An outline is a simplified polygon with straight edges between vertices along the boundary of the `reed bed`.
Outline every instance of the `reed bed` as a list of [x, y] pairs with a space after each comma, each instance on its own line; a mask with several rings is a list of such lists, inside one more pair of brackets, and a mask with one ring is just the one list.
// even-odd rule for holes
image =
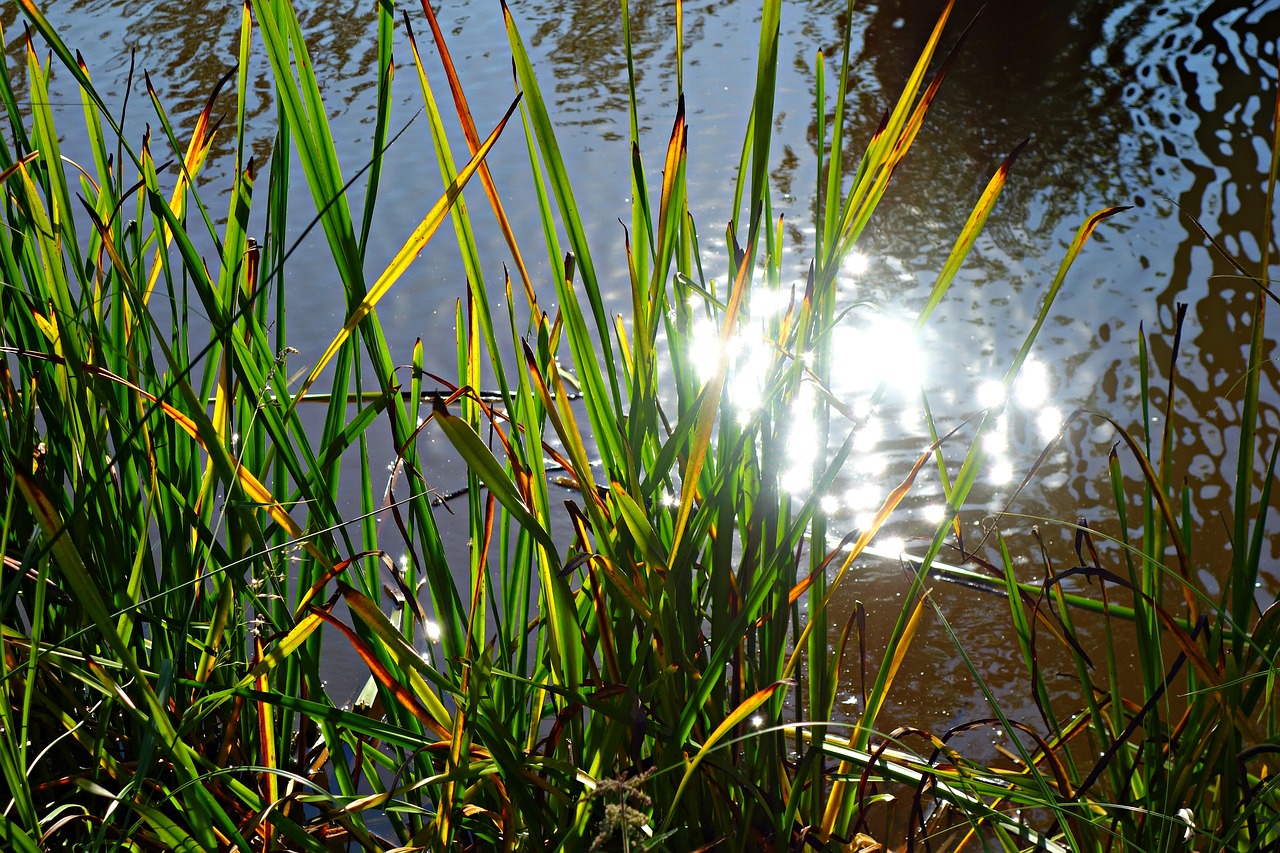
[[[201, 180], [215, 132], [214, 97], [182, 140], [151, 86], [149, 137], [119, 126], [84, 68], [33, 0], [18, 0], [27, 21], [25, 102], [0, 75], [9, 135], [0, 139], [5, 215], [0, 381], [4, 565], [0, 578], [2, 845], [11, 850], [875, 849], [1270, 850], [1280, 843], [1275, 685], [1280, 610], [1254, 601], [1277, 451], [1258, 418], [1258, 365], [1265, 355], [1266, 272], [1239, 269], [1259, 290], [1241, 412], [1231, 575], [1214, 596], [1199, 581], [1173, 464], [1175, 432], [1123, 436], [1111, 460], [1118, 524], [1104, 565], [1094, 544], [1106, 531], [1078, 528], [1079, 566], [1044, 565], [1044, 582], [1020, 580], [999, 529], [958, 568], [939, 561], [975, 483], [991, 411], [922, 447], [915, 467], [894, 474], [872, 525], [840, 540], [817, 504], [852, 455], [857, 418], [830, 388], [839, 277], [951, 67], [950, 4], [852, 173], [843, 171], [849, 51], [813, 62], [820, 155], [810, 273], [797, 289], [769, 181], [781, 0], [762, 3], [758, 63], [721, 269], [704, 269], [697, 200], [689, 195], [679, 2], [666, 149], [641, 152], [634, 76], [629, 80], [633, 174], [625, 256], [597, 258], [579, 216], [574, 183], [512, 8], [503, 6], [515, 84], [504, 116], [475, 115], [430, 7], [398, 20], [390, 3], [377, 3], [376, 124], [371, 152], [358, 162], [340, 162], [301, 28], [288, 2], [253, 0], [243, 6], [238, 68], [228, 79], [235, 158], [231, 187]], [[945, 732], [882, 731], [877, 722], [931, 608], [930, 579], [961, 574], [1001, 591], [1042, 718], [1011, 721], [988, 690], [991, 716]], [[836, 625], [827, 604], [923, 470], [937, 467], [949, 507], [933, 541], [909, 568], [885, 657], [869, 660], [860, 608]], [[421, 96], [443, 182], [438, 199], [376, 278], [365, 271], [390, 126], [393, 43]], [[443, 227], [452, 227], [469, 286], [456, 310], [456, 360], [446, 377], [417, 341], [410, 364], [395, 363], [377, 307]], [[322, 352], [289, 337], [289, 223], [322, 231], [342, 293], [344, 321]], [[485, 160], [500, 135], [524, 134], [541, 234], [516, 235]], [[729, 347], [758, 299], [784, 303], [762, 326], [771, 351], [750, 411], [729, 400]], [[451, 503], [466, 525], [467, 548], [446, 543], [419, 443], [442, 436], [465, 467], [465, 490]], [[255, 50], [269, 59], [275, 82], [275, 142], [265, 167], [246, 157], [246, 68]], [[923, 326], [946, 294], [1011, 175], [1016, 149], [987, 183], [916, 321]], [[46, 90], [52, 67], [78, 81], [92, 163], [65, 161]], [[1004, 380], [1011, 387], [1090, 233], [1120, 208], [1104, 208], [1081, 225]], [[799, 417], [814, 417], [821, 447], [802, 495], [782, 486], [781, 451]], [[1121, 684], [1116, 640], [1091, 657], [1074, 637], [1081, 612], [1103, 613], [1108, 636], [1133, 635], [1143, 683]], [[961, 731], [995, 724], [1018, 734], [1009, 762], [988, 767], [948, 745]], [[322, 683], [322, 644], [359, 657], [370, 676], [350, 707]], [[1069, 715], [1037, 663], [1046, 642], [1070, 649], [1085, 702]], [[492, 215], [506, 240], [512, 276], [487, 279], [473, 223]], [[869, 674], [856, 720], [835, 714], [842, 660], [859, 658]], [[600, 268], [625, 264], [631, 297], [620, 315], [603, 295]], [[689, 342], [711, 323], [719, 355], [695, 364]], [[303, 172], [314, 207], [286, 204], [293, 169]], [[395, 457], [392, 482], [368, 460], [389, 434]], [[439, 67], [421, 55], [414, 35], [430, 33]], [[1084, 574], [1091, 594], [1067, 593], [1062, 581]], [[261, 242], [248, 236], [251, 213], [267, 223]], [[340, 495], [356, 494], [362, 513], [342, 513]], [[1129, 513], [1132, 489], [1142, 491], [1141, 518]], [[630, 58], [628, 5], [619, 19]]]

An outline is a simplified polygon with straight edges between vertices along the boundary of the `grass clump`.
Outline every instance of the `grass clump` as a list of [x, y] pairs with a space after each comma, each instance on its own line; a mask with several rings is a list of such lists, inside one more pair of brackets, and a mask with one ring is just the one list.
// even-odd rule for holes
[[[1014, 770], [974, 765], [949, 750], [947, 734], [877, 733], [877, 721], [932, 602], [925, 585], [977, 475], [985, 420], [939, 439], [887, 494], [873, 525], [835, 546], [818, 503], [851, 454], [857, 418], [831, 389], [839, 273], [907, 153], [951, 64], [936, 61], [950, 5], [852, 175], [841, 172], [849, 34], [828, 108], [826, 56], [814, 62], [819, 157], [814, 252], [798, 292], [783, 280], [787, 252], [768, 186], [781, 0], [762, 5], [758, 68], [720, 271], [707, 275], [688, 173], [681, 34], [677, 27], [671, 130], [658, 183], [648, 186], [631, 78], [632, 199], [625, 262], [630, 284], [628, 312], [611, 317], [565, 163], [513, 10], [503, 7], [517, 92], [487, 135], [473, 113], [430, 8], [421, 9], [443, 67], [428, 75], [409, 24], [378, 3], [377, 118], [367, 165], [340, 164], [299, 22], [288, 4], [256, 0], [243, 8], [235, 96], [233, 185], [201, 186], [213, 135], [213, 95], [188, 141], [178, 140], [154, 90], [155, 135], [135, 138], [118, 125], [85, 70], [32, 0], [25, 0], [28, 102], [2, 77], [11, 135], [0, 147], [6, 208], [0, 432], [4, 463], [0, 772], [8, 788], [0, 834], [9, 848], [166, 849], [833, 849], [870, 843], [870, 820], [893, 792], [912, 789], [910, 818], [890, 825], [908, 841], [960, 845], [968, 834], [1001, 849], [1169, 849], [1189, 830], [1238, 851], [1276, 844], [1274, 662], [1280, 631], [1251, 598], [1266, 517], [1250, 526], [1255, 434], [1243, 433], [1236, 565], [1223, 599], [1203, 595], [1187, 566], [1167, 470], [1145, 436], [1127, 440], [1144, 478], [1142, 541], [1124, 541], [1120, 566], [1048, 567], [1046, 584], [1018, 582], [1009, 558], [982, 566], [1003, 589], [1044, 718], [1035, 725], [992, 715], [1025, 735]], [[856, 723], [834, 724], [841, 659], [865, 642], [855, 616], [836, 626], [827, 607], [853, 563], [936, 454], [950, 508], [910, 585]], [[442, 194], [375, 278], [367, 251], [389, 132], [392, 43], [407, 41], [444, 184]], [[417, 341], [409, 365], [396, 365], [376, 309], [446, 221], [454, 230], [469, 284], [456, 309], [456, 364], [445, 380]], [[323, 351], [291, 339], [284, 287], [290, 222], [320, 227], [343, 291], [343, 323]], [[500, 135], [524, 131], [546, 257], [528, 264], [485, 161]], [[1137, 631], [1144, 681], [1138, 699], [1121, 692], [1113, 655], [1102, 685], [1073, 637], [1072, 608], [1093, 608]], [[443, 436], [465, 466], [466, 554], [450, 561], [418, 445], [425, 434]], [[264, 52], [275, 79], [277, 136], [266, 168], [244, 157], [247, 58]], [[1079, 651], [1086, 703], [1080, 716], [1061, 716], [1036, 663], [1037, 624]], [[53, 66], [78, 81], [93, 162], [83, 169], [62, 159], [46, 90]], [[981, 194], [917, 321], [922, 325], [944, 297], [1007, 181], [1016, 149]], [[479, 187], [506, 240], [516, 280], [486, 281], [464, 188]], [[322, 642], [355, 651], [371, 675], [354, 708], [337, 703], [321, 680]], [[748, 326], [768, 343], [750, 409], [732, 400], [729, 350]], [[1082, 225], [1005, 380], [1012, 386], [1071, 264], [1110, 207]], [[798, 419], [813, 419], [817, 453], [795, 493], [780, 462]], [[442, 75], [467, 151], [452, 149], [432, 83]], [[395, 448], [391, 486], [369, 463], [375, 426]], [[315, 207], [305, 214], [285, 203], [294, 168], [303, 173]], [[1100, 580], [1100, 601], [1062, 591], [1073, 573]], [[712, 329], [713, 357], [697, 362], [689, 343]], [[1116, 462], [1117, 512], [1126, 531], [1124, 473]], [[358, 494], [362, 514], [344, 517], [339, 491]], [[1172, 716], [1176, 677], [1187, 679], [1187, 706]], [[1245, 420], [1257, 423], [1257, 382], [1246, 388]], [[923, 735], [933, 756], [902, 748], [906, 734]], [[1181, 586], [1183, 613], [1162, 602], [1168, 584]], [[339, 482], [339, 463], [355, 454], [356, 482]], [[262, 241], [249, 238], [253, 210], [266, 225]], [[620, 20], [630, 56], [627, 4]]]

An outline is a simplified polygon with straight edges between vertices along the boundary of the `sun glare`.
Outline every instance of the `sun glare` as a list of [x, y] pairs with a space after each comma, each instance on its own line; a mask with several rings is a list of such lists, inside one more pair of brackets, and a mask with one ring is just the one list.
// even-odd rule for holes
[[846, 492], [845, 499], [847, 505], [851, 508], [857, 510], [875, 509], [881, 504], [883, 497], [880, 490], [873, 483], [862, 483], [851, 488]]
[[1015, 387], [1015, 399], [1020, 406], [1027, 409], [1034, 409], [1044, 404], [1049, 397], [1051, 389], [1048, 367], [1044, 362], [1034, 358], [1028, 360], [1023, 366]]
[[787, 458], [788, 466], [782, 477], [781, 487], [792, 495], [801, 495], [812, 486], [814, 466], [819, 452], [819, 435], [814, 416], [816, 393], [810, 383], [806, 382], [801, 385], [794, 402], [787, 437]]
[[1036, 417], [1037, 428], [1042, 439], [1047, 442], [1055, 438], [1062, 427], [1064, 420], [1061, 412], [1057, 407], [1047, 406], [1039, 411]]
[[889, 536], [882, 538], [877, 537], [875, 541], [877, 548], [886, 554], [897, 556], [905, 553], [906, 543], [902, 538], [897, 536]]
[[854, 440], [854, 450], [865, 452], [874, 450], [884, 437], [884, 425], [878, 418], [870, 418], [858, 431]]
[[946, 515], [946, 504], [931, 504], [922, 508], [921, 515], [924, 521], [931, 524], [937, 524], [942, 522]]
[[845, 275], [854, 278], [860, 277], [868, 271], [870, 263], [868, 256], [860, 252], [855, 251], [849, 253], [843, 264], [843, 271]]
[[704, 318], [696, 321], [689, 342], [689, 357], [700, 380], [705, 381], [715, 375], [721, 356], [719, 329], [713, 321]]
[[842, 324], [834, 330], [831, 341], [833, 386], [840, 393], [870, 393], [883, 382], [890, 391], [913, 392], [924, 384], [927, 374], [927, 362], [924, 348], [918, 340], [912, 324], [904, 319], [880, 315], [867, 322]]
[[[830, 391], [854, 420], [853, 453], [846, 463], [852, 484], [816, 500], [821, 514], [831, 517], [847, 513], [856, 527], [870, 525], [884, 495], [883, 482], [894, 463], [900, 438], [926, 435], [926, 412], [912, 401], [928, 383], [928, 350], [911, 321], [898, 315], [856, 309], [838, 323], [830, 334]], [[719, 323], [708, 316], [695, 321], [686, 352], [693, 371], [704, 383], [725, 369], [724, 393], [739, 424], [746, 425], [763, 410], [770, 377], [787, 355], [770, 336], [777, 318], [791, 307], [793, 294], [775, 288], [751, 294], [750, 313], [723, 347]], [[1050, 404], [1054, 385], [1051, 368], [1039, 358], [1025, 361], [1014, 383], [988, 378], [969, 391], [971, 401], [995, 415], [980, 441], [988, 459], [986, 482], [1002, 488], [1015, 480], [1014, 443], [1021, 444], [1021, 432], [1011, 433], [1008, 406], [1017, 406], [1016, 424], [1031, 422], [1033, 434], [1047, 442], [1057, 434], [1064, 420], [1061, 411]], [[786, 412], [773, 413], [784, 429], [779, 447], [786, 456], [778, 481], [783, 493], [803, 498], [813, 491], [815, 472], [826, 455], [815, 417], [820, 402], [814, 382], [803, 380]], [[869, 257], [853, 252], [841, 270], [850, 281], [869, 275]], [[915, 517], [933, 525], [945, 519], [946, 504], [932, 502], [920, 508]], [[815, 364], [815, 351], [798, 351], [790, 355], [809, 368]], [[872, 393], [882, 387], [898, 400], [882, 400]], [[678, 498], [663, 494], [661, 503], [673, 507]]]
[[980, 385], [977, 391], [977, 401], [979, 406], [983, 408], [996, 408], [1004, 404], [1006, 397], [1003, 383], [998, 380], [987, 380]]

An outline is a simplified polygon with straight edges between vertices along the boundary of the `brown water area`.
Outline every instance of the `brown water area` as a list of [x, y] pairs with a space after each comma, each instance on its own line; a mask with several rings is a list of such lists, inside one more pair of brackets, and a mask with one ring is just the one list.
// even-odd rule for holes
[[[1224, 580], [1242, 380], [1256, 290], [1213, 251], [1192, 218], [1253, 272], [1262, 264], [1280, 2], [1088, 2], [992, 0], [973, 29], [920, 136], [862, 242], [840, 299], [852, 308], [837, 338], [837, 389], [854, 404], [881, 377], [897, 384], [865, 425], [849, 469], [823, 506], [836, 537], [859, 525], [929, 444], [918, 383], [943, 430], [1001, 401], [987, 398], [1025, 337], [1076, 228], [1094, 211], [1114, 204], [1133, 207], [1102, 225], [1070, 273], [989, 449], [983, 480], [961, 517], [969, 546], [998, 527], [1028, 580], [1044, 576], [1035, 525], [1056, 568], [1077, 564], [1070, 525], [1082, 518], [1102, 534], [1118, 534], [1105, 465], [1118, 433], [1101, 417], [1085, 415], [1055, 444], [1024, 488], [1018, 486], [1073, 409], [1105, 414], [1130, 431], [1143, 428], [1136, 341], [1141, 327], [1149, 338], [1152, 366], [1151, 427], [1160, 439], [1177, 304], [1190, 305], [1176, 362], [1173, 478], [1187, 489], [1194, 570], [1212, 594]], [[629, 209], [625, 62], [616, 0], [569, 0], [563, 5], [513, 1], [510, 5], [531, 47], [598, 257], [617, 259], [606, 280], [623, 310], [626, 284], [620, 224]], [[126, 127], [157, 126], [140, 77], [146, 68], [181, 135], [235, 57], [237, 4], [57, 0], [44, 7], [71, 47], [81, 51], [113, 110], [130, 94]], [[758, 10], [743, 0], [699, 0], [685, 4], [690, 196], [709, 272], [723, 277], [724, 230], [754, 76]], [[820, 48], [836, 63], [844, 2], [796, 1], [784, 8], [773, 178], [798, 283], [811, 253], [816, 149], [812, 68]], [[368, 160], [373, 116], [375, 36], [367, 3], [298, 3], [348, 174]], [[931, 0], [855, 3], [848, 149], [855, 158], [900, 88], [941, 7]], [[465, 293], [462, 269], [443, 234], [378, 309], [395, 356], [404, 363], [417, 336], [438, 346], [436, 369], [450, 369], [454, 302]], [[929, 623], [896, 690], [892, 717], [934, 729], [990, 713], [940, 624]], [[932, 588], [950, 625], [1012, 717], [1035, 719], [1000, 599], [938, 581]], [[463, 0], [438, 9], [480, 126], [495, 122], [514, 94], [497, 0]], [[441, 190], [425, 122], [419, 118], [390, 152], [370, 253], [372, 267], [386, 262]], [[646, 162], [655, 176], [675, 108], [671, 3], [632, 2]], [[1006, 155], [1028, 136], [1029, 143], [975, 250], [925, 333], [914, 341], [897, 332], [918, 311], [980, 191]], [[289, 316], [291, 342], [327, 341], [342, 323], [343, 296], [318, 236], [291, 259], [284, 285], [315, 308]], [[889, 629], [907, 586], [897, 561], [869, 558], [860, 563], [838, 604], [837, 625], [859, 600], [867, 609], [873, 636]], [[489, 161], [531, 258], [540, 246], [523, 142], [512, 129]], [[937, 472], [924, 476], [877, 542], [885, 551], [921, 552], [941, 509]], [[260, 56], [251, 71], [254, 155], [269, 157], [272, 137], [269, 70]], [[1263, 367], [1260, 467], [1278, 438], [1278, 372], [1270, 360]], [[421, 102], [401, 39], [393, 128], [411, 122]], [[1271, 536], [1257, 597], [1264, 607], [1280, 593], [1280, 537]], [[14, 3], [0, 8], [10, 69], [21, 65], [21, 29]], [[55, 71], [62, 128], [78, 126], [78, 96]], [[212, 197], [229, 185], [230, 158], [214, 156], [201, 187]], [[481, 235], [494, 281], [508, 253], [495, 232]], [[944, 47], [951, 45], [981, 4], [960, 0]], [[858, 713], [856, 665], [840, 707]], [[299, 174], [298, 211], [312, 209]], [[966, 443], [946, 453], [957, 466]], [[1119, 550], [1099, 540], [1104, 559]], [[1129, 477], [1138, 470], [1120, 450]]]

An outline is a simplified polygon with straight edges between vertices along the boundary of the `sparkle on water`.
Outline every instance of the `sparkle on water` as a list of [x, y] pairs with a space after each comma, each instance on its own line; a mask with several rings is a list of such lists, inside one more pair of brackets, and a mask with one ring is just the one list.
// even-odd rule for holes
[[901, 537], [893, 536], [878, 538], [877, 544], [880, 549], [887, 554], [898, 555], [903, 554], [906, 549], [906, 543]]
[[[818, 511], [832, 518], [846, 512], [854, 528], [869, 526], [892, 485], [885, 480], [907, 441], [913, 454], [929, 443], [928, 421], [918, 399], [929, 375], [929, 349], [910, 318], [856, 304], [861, 283], [873, 274], [871, 259], [855, 251], [843, 263], [846, 302], [854, 307], [841, 316], [830, 335], [830, 393], [855, 417], [852, 453], [838, 491], [818, 496]], [[783, 355], [768, 333], [770, 324], [795, 305], [792, 291], [780, 288], [751, 293], [748, 317], [722, 347], [719, 323], [710, 317], [695, 321], [687, 354], [703, 382], [725, 369], [725, 396], [742, 424], [760, 411], [769, 375]], [[1046, 362], [1028, 357], [1015, 380], [979, 377], [969, 391], [939, 401], [948, 407], [966, 398], [991, 415], [981, 446], [987, 459], [985, 481], [996, 487], [1008, 486], [1018, 479], [1011, 421], [1029, 425], [1030, 437], [1043, 443], [1053, 440], [1064, 424], [1061, 410], [1052, 405], [1053, 375]], [[815, 415], [820, 398], [814, 383], [805, 378], [787, 412], [785, 442], [787, 456], [781, 475], [780, 488], [797, 498], [810, 495], [821, 450]], [[914, 517], [934, 525], [946, 517], [945, 502], [935, 501], [919, 508]], [[891, 540], [882, 547], [891, 553], [901, 549], [900, 540]], [[938, 417], [966, 416], [972, 412], [937, 412]], [[883, 389], [884, 405], [874, 402], [876, 389]], [[812, 353], [799, 356], [806, 366], [812, 366]], [[662, 501], [670, 506], [675, 500], [664, 493]], [[1019, 441], [1029, 437], [1019, 426]]]
[[887, 314], [871, 314], [856, 319], [849, 318], [837, 325], [831, 336], [832, 364], [839, 367], [832, 371], [832, 391], [842, 397], [872, 393], [883, 384], [888, 392], [905, 397], [917, 392], [925, 383], [928, 371], [927, 352], [921, 343], [912, 323], [907, 319]]
[[980, 384], [977, 390], [977, 401], [979, 406], [986, 409], [993, 409], [1002, 406], [1005, 401], [1005, 390], [1004, 385], [1000, 380], [990, 379]]
[[863, 275], [868, 271], [870, 264], [870, 260], [863, 252], [853, 251], [844, 259], [843, 270], [849, 278], [857, 278]]
[[937, 525], [942, 522], [946, 514], [946, 504], [935, 503], [925, 506], [921, 511], [921, 517], [928, 523]]

